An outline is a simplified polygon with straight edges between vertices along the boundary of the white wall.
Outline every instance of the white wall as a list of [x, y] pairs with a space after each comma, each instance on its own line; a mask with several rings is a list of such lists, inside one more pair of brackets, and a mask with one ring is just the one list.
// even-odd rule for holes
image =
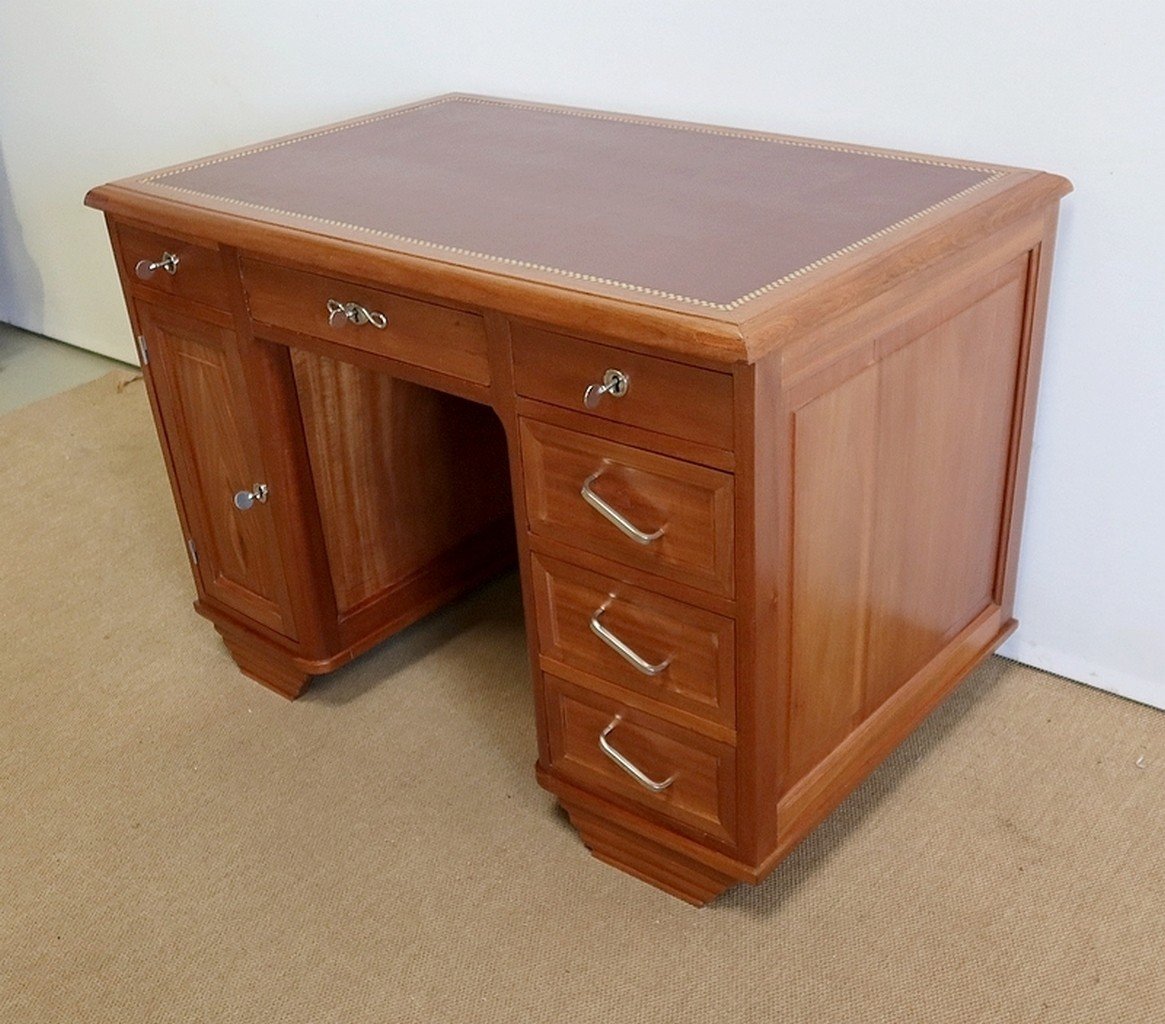
[[100, 217], [79, 205], [86, 188], [105, 180], [444, 91], [464, 90], [743, 126], [1055, 170], [1072, 178], [1078, 191], [1064, 203], [1019, 587], [1020, 632], [1004, 650], [1013, 657], [1165, 707], [1165, 485], [1164, 202], [1165, 9], [1155, 3], [976, 2], [803, 0], [802, 4], [610, 0], [560, 4], [527, 0], [358, 0], [156, 4], [125, 0], [5, 0], [0, 9], [0, 318], [130, 361], [133, 352]]

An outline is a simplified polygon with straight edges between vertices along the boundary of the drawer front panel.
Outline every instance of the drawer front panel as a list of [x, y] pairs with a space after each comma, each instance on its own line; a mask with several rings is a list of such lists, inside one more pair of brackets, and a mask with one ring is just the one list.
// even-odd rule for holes
[[[540, 651], [542, 656], [624, 686], [659, 702], [730, 727], [734, 719], [734, 672], [733, 621], [569, 564], [534, 555], [532, 561]], [[618, 646], [621, 642], [631, 653], [620, 653]]]
[[[134, 286], [164, 295], [190, 300], [225, 311], [231, 307], [221, 254], [216, 249], [180, 240], [173, 237], [119, 224], [116, 230], [118, 244], [118, 256], [127, 278]], [[161, 267], [143, 276], [138, 275], [137, 268], [142, 261], [150, 264], [163, 262], [167, 254], [177, 258], [171, 274]]]
[[[597, 417], [729, 450], [733, 447], [733, 381], [730, 375], [614, 348], [516, 324], [512, 331], [515, 386], [519, 394], [571, 409], [590, 412]], [[620, 398], [608, 393], [599, 398], [593, 409], [586, 408], [584, 398], [588, 386], [601, 384], [607, 370], [619, 370], [627, 379], [627, 390]]]
[[[254, 321], [394, 358], [406, 363], [484, 385], [490, 382], [484, 321], [479, 314], [244, 257], [242, 261], [242, 277]], [[387, 324], [380, 330], [371, 323], [329, 322], [329, 300], [343, 304], [355, 302], [370, 312], [383, 314]]]
[[[642, 806], [666, 819], [725, 842], [734, 838], [734, 783], [735, 759], [733, 747], [719, 743], [545, 674], [551, 768], [577, 783], [598, 792], [609, 793]], [[649, 790], [604, 752], [601, 740], [655, 783], [671, 782], [660, 793]], [[604, 737], [604, 732], [618, 718], [617, 724]]]
[[[531, 531], [705, 590], [731, 597], [733, 585], [733, 484], [731, 475], [524, 418], [520, 427], [528, 518]], [[641, 543], [622, 530], [606, 515], [582, 496], [584, 484], [597, 501], [652, 540]]]

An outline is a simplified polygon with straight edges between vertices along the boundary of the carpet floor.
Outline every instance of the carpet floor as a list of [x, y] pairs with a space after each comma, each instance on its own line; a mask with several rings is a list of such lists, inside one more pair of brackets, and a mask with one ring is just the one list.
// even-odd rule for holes
[[390, 1022], [845, 1022], [1159, 1022], [1165, 1019], [1165, 714], [996, 658], [989, 660], [761, 886], [737, 888], [698, 911], [590, 858], [550, 797], [535, 786], [530, 687], [516, 579], [507, 576], [416, 625], [289, 703], [240, 676], [210, 626], [190, 609], [193, 588], [141, 382], [121, 372], [0, 418], [0, 1021], [7, 1023]]

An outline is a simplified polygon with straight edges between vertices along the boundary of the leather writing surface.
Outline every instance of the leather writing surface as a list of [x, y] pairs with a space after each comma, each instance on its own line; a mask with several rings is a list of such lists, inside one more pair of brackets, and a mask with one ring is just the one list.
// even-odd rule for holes
[[744, 133], [521, 105], [468, 97], [448, 97], [221, 158], [145, 178], [156, 185], [373, 232], [391, 247], [393, 237], [452, 254], [469, 254], [726, 307], [998, 176], [996, 169]]

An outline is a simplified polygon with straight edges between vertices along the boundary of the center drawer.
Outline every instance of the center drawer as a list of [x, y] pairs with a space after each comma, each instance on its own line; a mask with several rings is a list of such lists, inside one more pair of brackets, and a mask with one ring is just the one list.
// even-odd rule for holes
[[[484, 319], [476, 313], [250, 258], [241, 259], [241, 273], [253, 321], [397, 359], [408, 364], [443, 373], [477, 384], [490, 383]], [[353, 310], [354, 320], [343, 313], [332, 314], [337, 303], [376, 315], [374, 322], [365, 319], [363, 313]]]
[[723, 596], [733, 596], [733, 479], [729, 474], [537, 421], [521, 419], [520, 433], [530, 531]]

